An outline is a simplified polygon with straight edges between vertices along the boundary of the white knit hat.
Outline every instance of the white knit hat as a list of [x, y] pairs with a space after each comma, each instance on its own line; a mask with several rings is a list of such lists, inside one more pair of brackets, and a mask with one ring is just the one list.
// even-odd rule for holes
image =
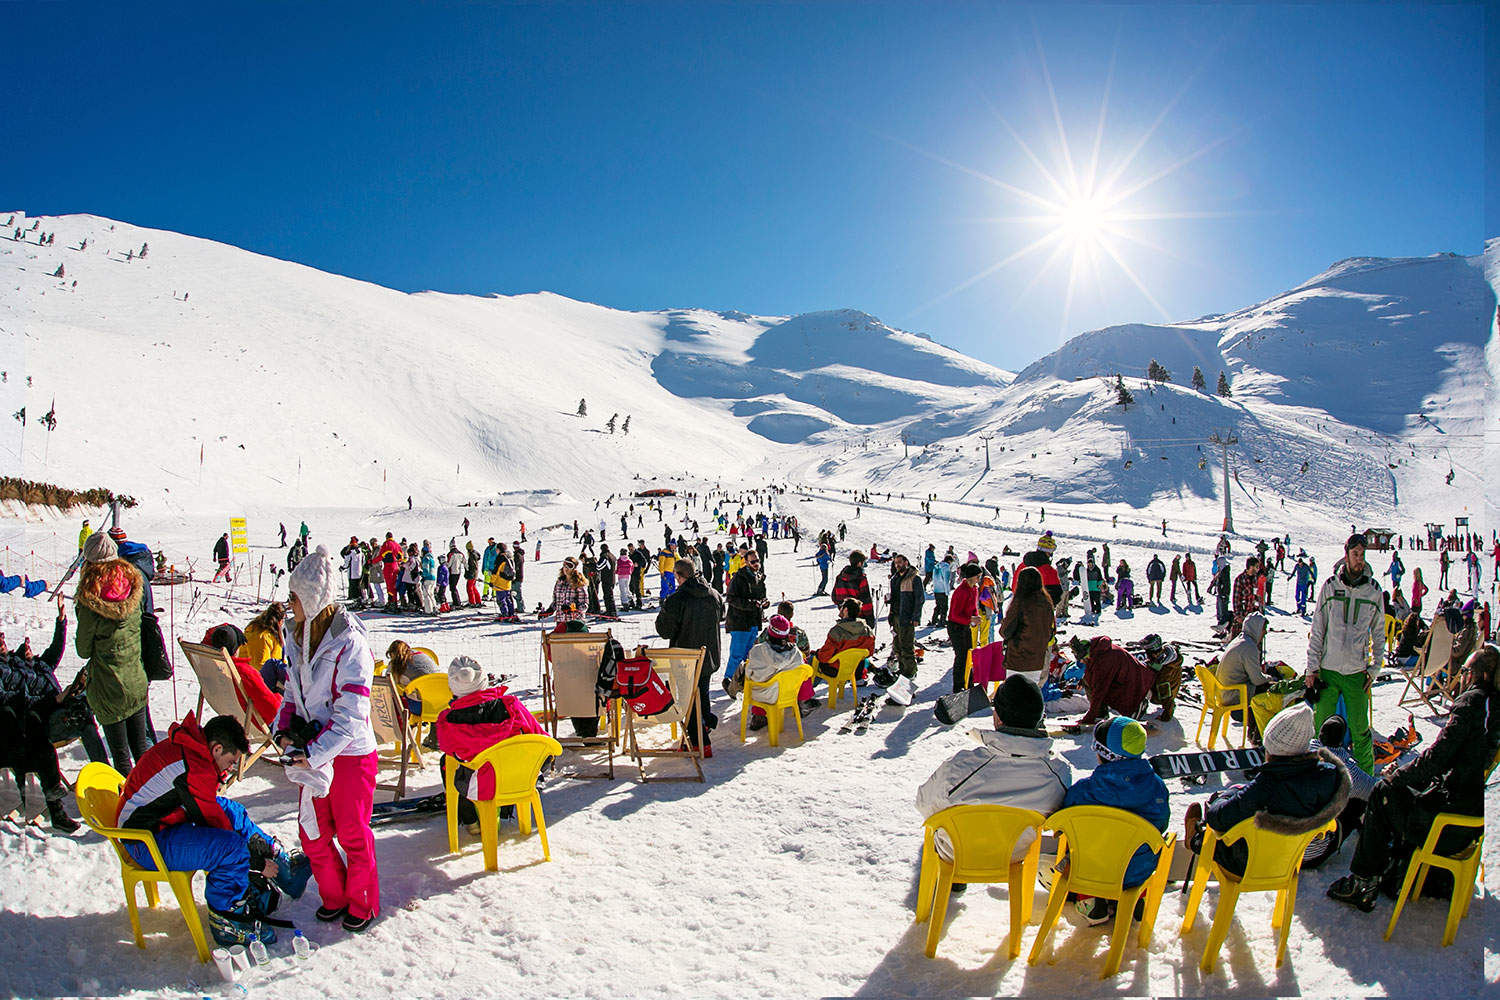
[[315, 550], [300, 561], [289, 577], [289, 591], [300, 598], [304, 613], [309, 618], [315, 617], [326, 608], [337, 603], [336, 576], [334, 562], [326, 546], [319, 544]]
[[1309, 752], [1311, 742], [1314, 737], [1314, 712], [1305, 702], [1295, 707], [1281, 711], [1266, 725], [1262, 744], [1269, 755], [1281, 757], [1297, 756]]
[[486, 687], [486, 679], [480, 664], [470, 656], [460, 654], [452, 660], [448, 668], [449, 688], [455, 700]]

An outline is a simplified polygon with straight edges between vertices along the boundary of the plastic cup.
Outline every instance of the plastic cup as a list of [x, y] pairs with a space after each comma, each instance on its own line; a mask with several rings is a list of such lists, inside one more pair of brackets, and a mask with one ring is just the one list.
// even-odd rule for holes
[[222, 978], [228, 983], [235, 982], [236, 974], [233, 960], [228, 949], [222, 948], [217, 948], [212, 953], [213, 960]]
[[235, 965], [241, 974], [245, 974], [249, 973], [253, 964], [251, 959], [245, 947], [241, 945], [235, 945], [229, 948], [229, 953]]

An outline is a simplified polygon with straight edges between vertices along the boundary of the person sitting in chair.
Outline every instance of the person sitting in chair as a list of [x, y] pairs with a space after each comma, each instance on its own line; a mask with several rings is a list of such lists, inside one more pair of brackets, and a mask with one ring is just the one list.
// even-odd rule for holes
[[[1372, 910], [1384, 876], [1400, 880], [1411, 852], [1424, 843], [1434, 818], [1439, 813], [1485, 816], [1485, 775], [1500, 748], [1500, 693], [1495, 684], [1500, 665], [1500, 648], [1489, 643], [1472, 654], [1461, 669], [1468, 685], [1455, 701], [1442, 731], [1417, 757], [1382, 778], [1371, 793], [1349, 874], [1332, 883], [1327, 896], [1368, 913]], [[1484, 832], [1472, 827], [1447, 827], [1437, 840], [1436, 853], [1448, 855], [1458, 854]]]
[[[970, 731], [980, 746], [957, 753], [937, 769], [917, 791], [916, 807], [925, 819], [949, 807], [962, 804], [995, 804], [1033, 810], [1048, 815], [1060, 808], [1073, 779], [1069, 763], [1055, 753], [1043, 726], [1044, 702], [1040, 689], [1029, 677], [1012, 674], [999, 685], [993, 698], [994, 732]], [[1011, 860], [1021, 861], [1035, 836], [1028, 830], [1017, 842]], [[938, 831], [934, 846], [941, 858], [952, 859], [952, 847], [944, 832]], [[954, 883], [953, 892], [961, 892], [966, 886]]]
[[[268, 910], [251, 890], [251, 869], [295, 899], [301, 896], [312, 870], [302, 853], [289, 854], [268, 834], [251, 821], [242, 805], [217, 793], [221, 786], [237, 771], [242, 757], [249, 752], [246, 734], [237, 719], [218, 715], [200, 726], [192, 711], [170, 729], [166, 739], [149, 749], [132, 768], [120, 791], [115, 827], [151, 831], [169, 871], [206, 871], [205, 899], [210, 911], [209, 926], [215, 940], [223, 945], [244, 944], [256, 939], [269, 943], [275, 940], [274, 928], [262, 922]], [[123, 845], [136, 863], [149, 870], [156, 867], [144, 843], [133, 841]]]
[[[837, 675], [838, 669], [835, 660], [840, 653], [852, 649], [861, 649], [867, 659], [875, 652], [875, 634], [861, 616], [861, 604], [857, 598], [849, 597], [840, 602], [838, 619], [830, 629], [824, 643], [815, 653], [815, 666], [818, 674], [826, 679], [830, 679]], [[863, 663], [857, 670], [856, 677], [862, 681], [865, 675]]]
[[[451, 661], [447, 673], [453, 701], [438, 717], [436, 727], [438, 744], [442, 752], [467, 761], [506, 739], [523, 734], [543, 734], [543, 728], [525, 706], [502, 685], [491, 684], [477, 661], [461, 654]], [[468, 792], [475, 771], [460, 766], [454, 776], [454, 787], [458, 794], [458, 818], [474, 835], [479, 832], [477, 811]], [[494, 796], [495, 777], [492, 769], [487, 766], [480, 769], [475, 798], [484, 799]], [[442, 765], [446, 774], [446, 759]]]
[[[778, 614], [771, 617], [762, 641], [755, 643], [745, 661], [746, 683], [769, 684], [778, 673], [798, 667], [804, 662], [803, 655], [797, 646], [795, 630], [790, 620], [783, 615]], [[811, 679], [803, 681], [798, 695], [799, 709], [804, 718], [820, 704], [814, 699]], [[767, 727], [768, 722], [765, 710], [753, 705], [749, 729], [758, 731]], [[772, 697], [769, 693], [762, 696]]]

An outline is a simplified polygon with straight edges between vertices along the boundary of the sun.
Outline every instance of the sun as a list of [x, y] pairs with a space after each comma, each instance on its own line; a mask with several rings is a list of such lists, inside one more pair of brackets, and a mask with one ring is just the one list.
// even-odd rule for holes
[[1063, 204], [1057, 218], [1057, 227], [1061, 234], [1075, 243], [1085, 243], [1095, 241], [1103, 236], [1109, 213], [1107, 203], [1102, 199], [1091, 196], [1081, 196], [1071, 199]]

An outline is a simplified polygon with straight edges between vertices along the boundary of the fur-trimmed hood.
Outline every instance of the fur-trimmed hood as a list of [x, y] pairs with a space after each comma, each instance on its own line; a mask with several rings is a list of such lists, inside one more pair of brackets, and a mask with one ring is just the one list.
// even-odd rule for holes
[[[1323, 826], [1338, 816], [1347, 804], [1351, 788], [1351, 778], [1343, 762], [1328, 749], [1319, 747], [1316, 752], [1317, 760], [1333, 765], [1337, 769], [1338, 779], [1334, 795], [1318, 812], [1306, 817], [1293, 817], [1264, 810], [1256, 812], [1254, 816], [1255, 826], [1266, 832], [1290, 836], [1306, 834]], [[1283, 759], [1291, 763], [1299, 763], [1315, 755], [1311, 753], [1303, 757]], [[1274, 767], [1277, 759], [1273, 759], [1261, 768]]]
[[[126, 560], [117, 558], [100, 562], [83, 564], [76, 594], [77, 603], [104, 618], [121, 622], [139, 612], [144, 593], [145, 581], [139, 570]], [[105, 597], [126, 586], [129, 592], [123, 597]]]

